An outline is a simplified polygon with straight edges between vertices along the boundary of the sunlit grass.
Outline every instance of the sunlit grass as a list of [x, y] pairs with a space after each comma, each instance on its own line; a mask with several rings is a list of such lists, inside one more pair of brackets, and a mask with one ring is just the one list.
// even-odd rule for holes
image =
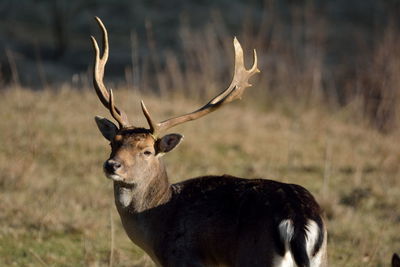
[[[174, 131], [186, 135], [183, 144], [165, 158], [171, 181], [175, 182], [199, 175], [228, 173], [233, 175], [247, 177], [263, 177], [303, 185], [315, 195], [326, 211], [329, 234], [329, 257], [331, 266], [387, 266], [392, 252], [400, 248], [400, 237], [398, 233], [400, 202], [400, 147], [397, 134], [383, 135], [361, 124], [348, 123], [341, 112], [330, 113], [318, 108], [309, 108], [297, 116], [282, 113], [278, 108], [266, 112], [252, 106], [252, 97], [246, 98], [242, 102], [232, 104], [206, 118], [177, 127]], [[114, 266], [149, 265], [149, 260], [128, 239], [124, 233], [114, 206], [111, 182], [103, 177], [101, 166], [109, 152], [109, 146], [98, 131], [93, 120], [94, 115], [108, 116], [92, 90], [75, 91], [67, 88], [57, 91], [33, 91], [15, 88], [1, 92], [0, 113], [3, 117], [0, 123], [0, 260], [1, 265], [34, 266], [105, 266], [109, 264], [111, 246], [114, 250], [113, 261]], [[160, 119], [194, 109], [199, 103], [181, 97], [175, 98], [143, 95], [144, 100], [156, 118]], [[117, 90], [116, 95], [119, 105], [125, 109], [135, 124], [146, 125], [134, 91]], [[115, 231], [115, 243], [111, 244], [111, 220]]]

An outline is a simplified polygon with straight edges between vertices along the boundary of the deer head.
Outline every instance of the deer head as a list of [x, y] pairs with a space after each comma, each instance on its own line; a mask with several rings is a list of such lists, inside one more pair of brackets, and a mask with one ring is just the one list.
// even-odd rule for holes
[[149, 128], [136, 127], [129, 123], [127, 115], [120, 109], [115, 106], [112, 89], [107, 90], [103, 81], [105, 67], [108, 57], [109, 51], [107, 30], [101, 20], [96, 16], [96, 20], [102, 31], [103, 37], [103, 50], [101, 53], [95, 37], [91, 37], [95, 53], [95, 57], [93, 71], [93, 83], [97, 94], [101, 102], [110, 112], [112, 116], [117, 122], [118, 126], [106, 118], [96, 116], [95, 120], [99, 129], [105, 138], [110, 141], [112, 150], [109, 158], [104, 164], [104, 170], [107, 177], [115, 181], [131, 184], [137, 183], [139, 179], [158, 176], [164, 169], [160, 160], [161, 156], [172, 150], [179, 144], [183, 137], [181, 134], [169, 134], [161, 136], [162, 133], [175, 126], [204, 116], [216, 110], [226, 104], [240, 98], [247, 87], [251, 86], [248, 81], [250, 77], [259, 72], [257, 65], [257, 58], [255, 49], [254, 51], [254, 62], [252, 67], [248, 70], [244, 67], [243, 51], [241, 46], [236, 37], [233, 42], [235, 50], [235, 60], [234, 75], [231, 83], [229, 87], [200, 108], [192, 112], [156, 123], [152, 118], [143, 101], [141, 101], [141, 107], [145, 117], [149, 125]]

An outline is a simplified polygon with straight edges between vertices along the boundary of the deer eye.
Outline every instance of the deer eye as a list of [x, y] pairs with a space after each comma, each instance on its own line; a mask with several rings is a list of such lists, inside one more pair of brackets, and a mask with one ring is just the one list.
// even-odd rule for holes
[[143, 152], [145, 154], [143, 155], [149, 156], [153, 153], [152, 152], [148, 150], [147, 150]]

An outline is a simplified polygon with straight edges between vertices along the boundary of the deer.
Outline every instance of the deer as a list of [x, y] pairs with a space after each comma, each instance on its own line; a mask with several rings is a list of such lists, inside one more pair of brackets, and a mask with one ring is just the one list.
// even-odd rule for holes
[[243, 48], [235, 36], [233, 43], [235, 55], [233, 78], [228, 88], [223, 91], [197, 110], [159, 122], [155, 121], [141, 100], [141, 108], [149, 127], [139, 127], [129, 123], [126, 113], [116, 106], [112, 90], [106, 87], [103, 80], [105, 69], [109, 54], [108, 33], [102, 21], [95, 17], [102, 33], [102, 47], [101, 51], [95, 38], [91, 36], [94, 51], [93, 78], [94, 89], [100, 101], [115, 120], [117, 125], [105, 118], [96, 115], [95, 121], [102, 135], [110, 142], [111, 150], [110, 156], [102, 166], [106, 177], [113, 181], [115, 204], [124, 229], [131, 241], [145, 251], [157, 266], [252, 266], [327, 266], [327, 233], [322, 210], [311, 193], [299, 185], [286, 183], [260, 178], [241, 178], [228, 175], [217, 176], [207, 175], [201, 177], [186, 179], [174, 184], [170, 183], [162, 158], [166, 154], [178, 146], [184, 137], [177, 133], [164, 134], [172, 127], [198, 119], [241, 97], [245, 89], [250, 87], [249, 79], [258, 72], [256, 50], [253, 57], [254, 63], [250, 69], [245, 69]]

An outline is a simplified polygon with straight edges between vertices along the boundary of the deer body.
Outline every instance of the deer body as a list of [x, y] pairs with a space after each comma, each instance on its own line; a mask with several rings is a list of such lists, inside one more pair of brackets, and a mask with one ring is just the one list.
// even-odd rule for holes
[[[166, 202], [139, 212], [134, 209], [135, 204], [131, 203], [127, 206], [120, 202], [121, 185], [114, 181], [116, 205], [124, 227], [132, 241], [143, 248], [152, 258], [155, 262], [164, 266], [287, 266], [281, 265], [290, 244], [285, 241], [287, 229], [281, 224], [292, 223], [292, 219], [301, 220], [304, 224], [296, 225], [296, 230], [303, 233], [293, 232], [292, 236], [296, 235], [296, 239], [291, 239], [291, 243], [300, 242], [308, 243], [305, 238], [316, 234], [317, 238], [310, 239], [311, 244], [295, 248], [294, 255], [299, 263], [310, 254], [311, 264], [324, 261], [323, 249], [325, 236], [319, 208], [311, 195], [303, 187], [262, 179], [242, 179], [229, 176], [207, 176], [189, 180], [168, 186], [168, 197]], [[315, 223], [319, 227], [308, 230], [317, 231], [316, 233], [304, 231], [306, 226]], [[290, 257], [288, 261], [295, 262]], [[307, 251], [308, 246], [312, 249]]]
[[124, 228], [130, 239], [144, 250], [158, 265], [175, 267], [186, 266], [315, 266], [326, 266], [326, 229], [321, 215], [322, 211], [311, 194], [301, 186], [262, 179], [248, 179], [229, 176], [205, 176], [191, 179], [175, 184], [170, 184], [165, 167], [161, 157], [175, 148], [183, 138], [181, 134], [168, 134], [159, 138], [160, 133], [179, 124], [202, 117], [241, 96], [245, 88], [249, 87], [248, 79], [258, 71], [256, 53], [252, 68], [248, 70], [244, 67], [243, 52], [239, 43], [235, 38], [235, 70], [231, 85], [207, 104], [195, 111], [156, 124], [142, 101], [142, 110], [149, 124], [149, 129], [133, 126], [128, 123], [126, 114], [115, 106], [112, 91], [107, 90], [103, 82], [104, 69], [108, 56], [108, 34], [100, 19], [96, 18], [103, 32], [103, 42], [104, 52], [101, 54], [96, 41], [92, 36], [93, 45], [96, 53], [93, 77], [95, 90], [101, 101], [110, 111], [119, 126], [101, 116], [95, 118], [99, 129], [105, 138], [110, 141], [112, 150], [109, 159], [105, 161], [103, 168], [107, 178], [114, 181], [115, 202]]

